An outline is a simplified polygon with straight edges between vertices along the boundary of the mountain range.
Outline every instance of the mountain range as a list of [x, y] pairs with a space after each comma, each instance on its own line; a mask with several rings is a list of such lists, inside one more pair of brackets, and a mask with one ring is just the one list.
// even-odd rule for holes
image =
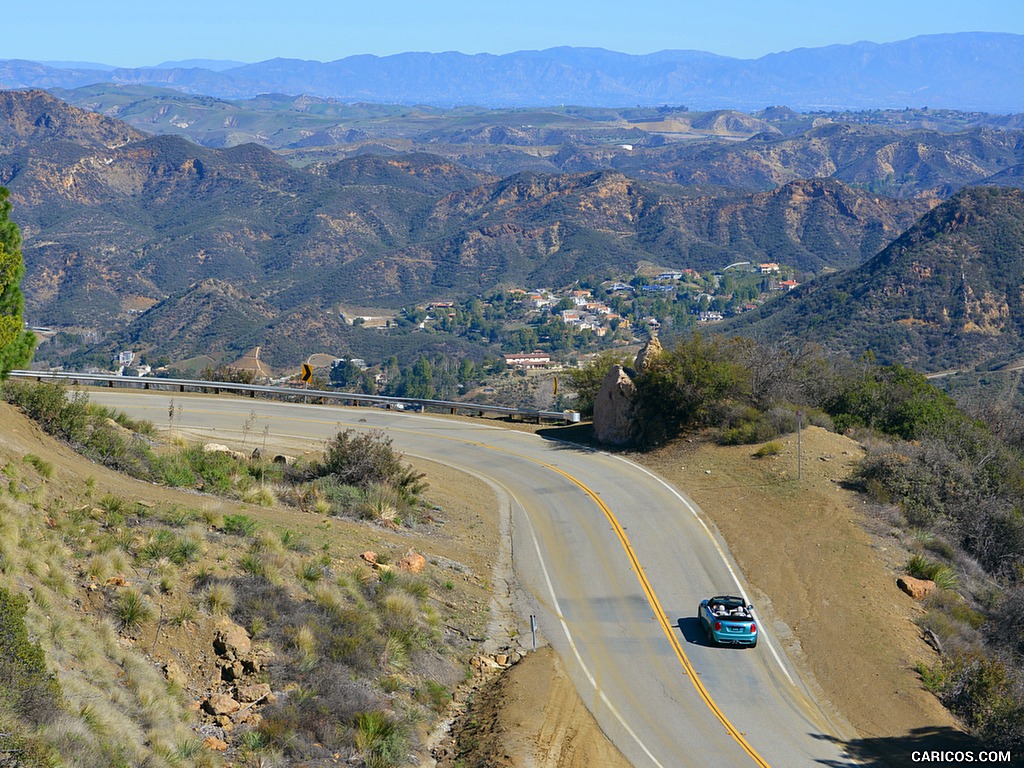
[[[474, 113], [467, 130], [465, 110], [372, 119], [379, 133], [407, 133], [400, 150], [358, 137], [340, 146], [354, 151], [340, 160], [300, 158], [253, 144], [211, 149], [173, 135], [149, 135], [113, 117], [79, 109], [41, 91], [0, 92], [0, 184], [9, 187], [24, 239], [26, 316], [31, 323], [65, 329], [99, 341], [104, 354], [126, 347], [177, 360], [200, 354], [235, 356], [259, 344], [270, 366], [294, 366], [312, 349], [382, 358], [416, 354], [427, 346], [479, 359], [486, 350], [463, 339], [421, 334], [387, 334], [346, 324], [341, 312], [347, 307], [399, 308], [426, 301], [462, 299], [505, 287], [558, 287], [580, 279], [630, 275], [641, 264], [712, 271], [737, 261], [786, 263], [806, 277], [868, 264], [938, 204], [967, 187], [1019, 185], [1024, 157], [1024, 132], [1012, 129], [933, 130], [802, 118], [782, 109], [754, 117], [740, 113], [689, 113], [690, 126], [708, 130], [701, 139], [618, 146], [600, 132], [623, 122], [616, 112], [551, 113], [549, 123], [582, 123], [588, 130], [523, 132], [510, 144], [507, 112]], [[640, 138], [660, 135], [661, 123], [630, 123]], [[537, 145], [559, 135], [565, 143]], [[538, 109], [531, 120], [549, 119]]]
[[0, 88], [76, 88], [97, 83], [161, 85], [191, 94], [236, 99], [274, 93], [328, 97], [344, 101], [445, 106], [527, 107], [566, 104], [589, 106], [684, 105], [696, 110], [731, 109], [751, 111], [782, 103], [800, 111], [928, 106], [999, 113], [1024, 111], [1024, 36], [1004, 33], [957, 33], [925, 36], [884, 44], [867, 42], [800, 49], [744, 60], [697, 51], [663, 51], [646, 55], [631, 55], [599, 49], [565, 47], [505, 54], [405, 53], [383, 57], [367, 55], [352, 56], [328, 63], [280, 58], [236, 67], [229, 62], [190, 62], [141, 68], [115, 68], [71, 63], [59, 66], [21, 60], [0, 60]]

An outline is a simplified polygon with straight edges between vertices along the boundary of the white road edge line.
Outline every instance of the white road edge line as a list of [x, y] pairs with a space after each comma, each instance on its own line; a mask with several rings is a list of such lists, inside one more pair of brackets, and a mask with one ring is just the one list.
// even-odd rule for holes
[[[534, 547], [556, 615], [561, 625], [563, 632], [578, 663], [601, 700], [643, 751], [658, 768], [664, 768], [624, 719], [599, 686], [580, 654], [565, 620], [547, 570], [531, 520], [524, 507], [517, 501], [518, 506], [526, 520]], [[510, 493], [510, 497], [514, 499], [515, 495]]]

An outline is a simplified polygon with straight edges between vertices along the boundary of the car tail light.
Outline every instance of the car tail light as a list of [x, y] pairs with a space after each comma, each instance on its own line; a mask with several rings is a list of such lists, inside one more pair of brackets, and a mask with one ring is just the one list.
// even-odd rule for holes
[[753, 634], [757, 632], [757, 628], [755, 623], [750, 624], [750, 630], [751, 634]]
[[720, 631], [722, 626], [720, 621], [716, 621], [714, 625], [715, 632], [716, 631]]

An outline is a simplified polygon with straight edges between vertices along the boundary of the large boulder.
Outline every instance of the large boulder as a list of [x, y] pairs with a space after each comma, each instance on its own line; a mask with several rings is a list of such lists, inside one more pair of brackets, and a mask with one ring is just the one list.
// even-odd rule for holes
[[634, 382], [628, 372], [620, 366], [614, 365], [603, 382], [595, 400], [593, 422], [594, 437], [600, 442], [620, 446], [628, 445], [635, 439], [637, 431], [636, 409], [638, 392]]

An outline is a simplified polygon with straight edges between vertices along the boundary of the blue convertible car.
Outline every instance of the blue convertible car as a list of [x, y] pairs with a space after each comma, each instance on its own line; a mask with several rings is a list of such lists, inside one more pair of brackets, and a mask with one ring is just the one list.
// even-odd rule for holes
[[716, 596], [702, 601], [698, 608], [698, 618], [712, 645], [727, 644], [755, 647], [757, 643], [758, 629], [752, 613], [753, 606], [747, 604], [742, 597], [728, 596]]

